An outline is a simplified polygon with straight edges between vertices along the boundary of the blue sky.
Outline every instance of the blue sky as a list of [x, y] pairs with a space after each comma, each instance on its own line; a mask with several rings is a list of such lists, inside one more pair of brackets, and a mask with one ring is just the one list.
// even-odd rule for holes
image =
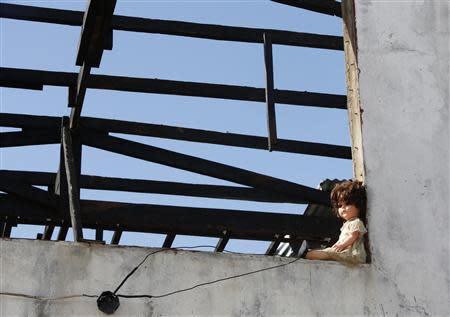
[[[198, 39], [174, 36], [114, 31], [114, 49], [104, 52], [100, 68], [94, 69], [93, 73], [260, 87], [265, 87], [263, 44], [255, 44]], [[87, 91], [82, 115], [210, 130], [263, 136], [267, 135], [265, 103], [204, 98], [95, 90]], [[342, 35], [342, 19], [307, 11], [267, 1], [119, 1], [114, 14], [225, 25], [265, 28], [333, 35]], [[145, 137], [123, 136], [121, 137], [239, 167], [313, 187], [326, 178], [348, 178], [352, 176], [350, 160], [255, 150]], [[75, 62], [80, 31], [79, 27], [0, 19], [1, 45], [0, 64], [4, 67], [78, 72]], [[341, 94], [345, 94], [344, 53], [337, 51], [273, 45], [275, 88]], [[276, 109], [278, 138], [344, 145], [350, 145], [346, 110], [325, 109], [277, 104]], [[82, 174], [212, 184], [232, 184], [224, 181], [126, 157], [84, 146], [83, 151]], [[221, 208], [301, 214], [305, 205], [261, 203], [161, 195], [82, 190], [82, 198], [142, 203]], [[1, 112], [59, 116], [71, 114], [67, 104], [67, 88], [45, 86], [43, 91], [37, 91], [2, 88], [0, 98]], [[0, 165], [2, 169], [47, 171], [54, 172], [58, 169], [59, 145], [45, 145], [1, 149]], [[1, 1], [12, 3], [85, 11], [86, 1]], [[161, 246], [164, 235], [124, 233], [120, 244]], [[265, 252], [268, 242], [259, 242], [231, 240], [226, 248], [234, 251], [260, 253]], [[217, 239], [178, 236], [173, 245], [215, 244]], [[13, 229], [12, 236], [34, 238], [42, 227], [20, 226]], [[93, 238], [93, 232], [86, 230], [86, 238]], [[105, 236], [108, 242], [111, 235], [108, 231]]]

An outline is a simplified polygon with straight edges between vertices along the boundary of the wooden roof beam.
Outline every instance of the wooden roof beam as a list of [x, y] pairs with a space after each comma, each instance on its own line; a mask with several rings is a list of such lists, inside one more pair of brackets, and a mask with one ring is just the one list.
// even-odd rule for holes
[[107, 33], [112, 32], [110, 24], [116, 3], [116, 0], [89, 0], [87, 8], [85, 13], [83, 19], [77, 57], [76, 61], [76, 65], [80, 66], [80, 71], [77, 78], [76, 86], [69, 86], [69, 104], [72, 108], [70, 118], [70, 129], [77, 128], [79, 117], [80, 117], [87, 88], [87, 83], [89, 79], [90, 72], [92, 67], [99, 67], [104, 49], [111, 49], [112, 45], [109, 40], [113, 37]]
[[[135, 32], [163, 34], [207, 39], [253, 43], [263, 43], [263, 33], [271, 33], [273, 44], [287, 45], [335, 50], [343, 50], [343, 38], [338, 36], [307, 33], [279, 30], [216, 25], [177, 21], [162, 20], [114, 15], [111, 21], [111, 28], [115, 30]], [[0, 6], [0, 17], [6, 18], [67, 25], [80, 26], [83, 24], [83, 12], [67, 10], [43, 8], [23, 5], [7, 4], [2, 3]]]
[[[180, 127], [106, 119], [84, 117], [80, 117], [80, 126], [110, 133], [119, 133], [173, 139], [193, 142], [197, 142], [240, 147], [265, 150], [263, 149], [267, 149], [267, 138], [258, 136], [246, 135], [231, 133], [227, 133]], [[272, 150], [275, 151], [331, 157], [346, 159], [351, 159], [351, 148], [347, 146], [334, 145], [328, 144], [281, 139], [277, 139], [277, 143]], [[0, 126], [26, 128], [57, 128], [60, 124], [60, 118], [56, 117], [1, 113], [0, 116]]]
[[215, 248], [214, 252], [222, 252], [224, 251], [226, 246], [230, 239], [230, 232], [229, 230], [225, 230], [224, 229], [223, 234], [220, 238]]
[[271, 242], [271, 243], [266, 251], [266, 253], [265, 254], [270, 256], [275, 254], [276, 251], [282, 241], [282, 238], [279, 234], [275, 235], [275, 240]]
[[26, 183], [18, 181], [3, 174], [0, 180], [0, 191], [14, 195], [23, 199], [29, 200], [36, 203], [44, 206], [51, 209], [56, 212], [58, 204], [56, 197], [44, 190], [38, 188]]
[[174, 241], [176, 237], [176, 234], [170, 233], [168, 233], [163, 243], [162, 248], [171, 248]]
[[[337, 218], [331, 218], [295, 215], [291, 214], [205, 208], [139, 204], [99, 201], [81, 200], [81, 208], [84, 228], [111, 230], [117, 230], [117, 224], [120, 224], [120, 230], [127, 231], [158, 233], [162, 234], [173, 233], [184, 235], [216, 237], [222, 237], [224, 230], [232, 232], [233, 238], [242, 239], [272, 241], [274, 236], [278, 234], [283, 237], [288, 234], [301, 238], [311, 240], [323, 240], [327, 238], [338, 236], [341, 223]], [[51, 225], [60, 226], [68, 220], [59, 213], [53, 214], [48, 209], [33, 203], [4, 194], [0, 194], [0, 218], [6, 217], [21, 224]], [[290, 241], [286, 237], [283, 241]]]
[[[60, 166], [60, 172], [62, 168], [66, 172], [60, 174], [60, 185], [64, 184], [67, 188], [67, 194], [60, 192], [60, 199], [68, 200], [69, 212], [73, 231], [74, 241], [83, 241], [82, 222], [81, 217], [80, 196], [80, 192], [77, 167], [77, 160], [74, 155], [76, 155], [72, 140], [71, 132], [66, 122], [63, 122], [61, 137], [62, 141], [63, 162]], [[62, 180], [63, 176], [67, 179]]]
[[13, 147], [35, 145], [51, 144], [55, 144], [59, 143], [59, 135], [56, 130], [46, 129], [33, 129], [24, 131], [4, 132], [0, 132], [0, 148], [9, 147]]
[[89, 0], [88, 5], [83, 17], [83, 21], [78, 48], [78, 52], [76, 62], [77, 67], [86, 64], [92, 67], [99, 67], [104, 48], [105, 49], [110, 49], [109, 36], [108, 32], [111, 30], [111, 21], [116, 3], [116, 0]]
[[[265, 88], [260, 88], [240, 86], [205, 83], [189, 82], [155, 79], [118, 76], [100, 75], [89, 75], [88, 79], [85, 83], [87, 88], [134, 92], [152, 93], [198, 97], [203, 97], [260, 102], [266, 102]], [[301, 91], [282, 90], [274, 89], [274, 102], [284, 104], [330, 108], [347, 109], [347, 99], [345, 95], [341, 95]], [[75, 73], [34, 70], [7, 68], [0, 68], [0, 80], [19, 80], [32, 83], [55, 86], [63, 86], [67, 87], [77, 85], [77, 74]]]
[[[162, 194], [212, 198], [223, 199], [230, 199], [278, 203], [290, 203], [305, 204], [305, 200], [295, 199], [252, 188], [232, 186], [195, 184], [161, 181], [134, 179], [81, 175], [79, 182], [80, 188], [99, 190], [107, 190], [133, 192]], [[44, 186], [53, 185], [55, 178], [55, 173], [23, 171], [1, 170], [0, 176], [5, 175], [12, 179], [28, 183], [33, 185]]]
[[242, 169], [204, 159], [199, 158], [152, 146], [120, 138], [83, 131], [81, 135], [82, 144], [124, 155], [192, 172], [225, 180], [271, 192], [317, 204], [330, 205], [330, 199], [328, 194], [319, 190], [302, 185]]
[[271, 0], [274, 2], [291, 6], [312, 11], [324, 14], [340, 17], [342, 18], [341, 3], [333, 0]]
[[273, 57], [272, 56], [272, 42], [270, 33], [264, 33], [264, 58], [265, 62], [266, 84], [265, 96], [266, 102], [267, 123], [268, 133], [268, 150], [271, 151], [275, 148], [277, 141], [276, 114], [275, 108], [274, 87]]

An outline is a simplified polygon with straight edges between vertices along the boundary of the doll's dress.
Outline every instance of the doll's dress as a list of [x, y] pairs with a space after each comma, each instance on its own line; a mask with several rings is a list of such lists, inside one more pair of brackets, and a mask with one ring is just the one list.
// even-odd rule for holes
[[332, 259], [337, 261], [344, 262], [348, 264], [366, 263], [366, 252], [364, 246], [364, 235], [367, 231], [362, 221], [358, 218], [354, 218], [345, 222], [341, 228], [341, 232], [338, 241], [339, 243], [347, 239], [353, 232], [358, 231], [360, 232], [358, 239], [350, 246], [343, 250], [338, 252], [334, 249], [330, 247], [320, 251], [326, 252], [330, 255]]

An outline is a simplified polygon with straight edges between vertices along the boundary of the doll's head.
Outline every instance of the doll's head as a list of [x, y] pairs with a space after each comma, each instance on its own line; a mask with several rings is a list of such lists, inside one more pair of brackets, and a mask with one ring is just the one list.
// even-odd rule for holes
[[337, 184], [331, 192], [331, 201], [333, 209], [337, 216], [339, 217], [339, 206], [348, 205], [353, 205], [358, 209], [359, 213], [358, 217], [364, 221], [365, 217], [366, 209], [366, 191], [364, 185], [359, 181], [348, 180]]

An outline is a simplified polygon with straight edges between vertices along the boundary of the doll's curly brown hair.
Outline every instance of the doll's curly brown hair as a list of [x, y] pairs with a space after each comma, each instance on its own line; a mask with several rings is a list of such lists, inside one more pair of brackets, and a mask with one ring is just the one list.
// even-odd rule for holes
[[343, 204], [352, 205], [356, 206], [359, 210], [359, 218], [364, 220], [366, 216], [366, 191], [365, 187], [362, 182], [353, 180], [348, 180], [340, 183], [336, 184], [331, 192], [331, 201], [334, 213], [339, 216], [338, 211], [339, 206]]

